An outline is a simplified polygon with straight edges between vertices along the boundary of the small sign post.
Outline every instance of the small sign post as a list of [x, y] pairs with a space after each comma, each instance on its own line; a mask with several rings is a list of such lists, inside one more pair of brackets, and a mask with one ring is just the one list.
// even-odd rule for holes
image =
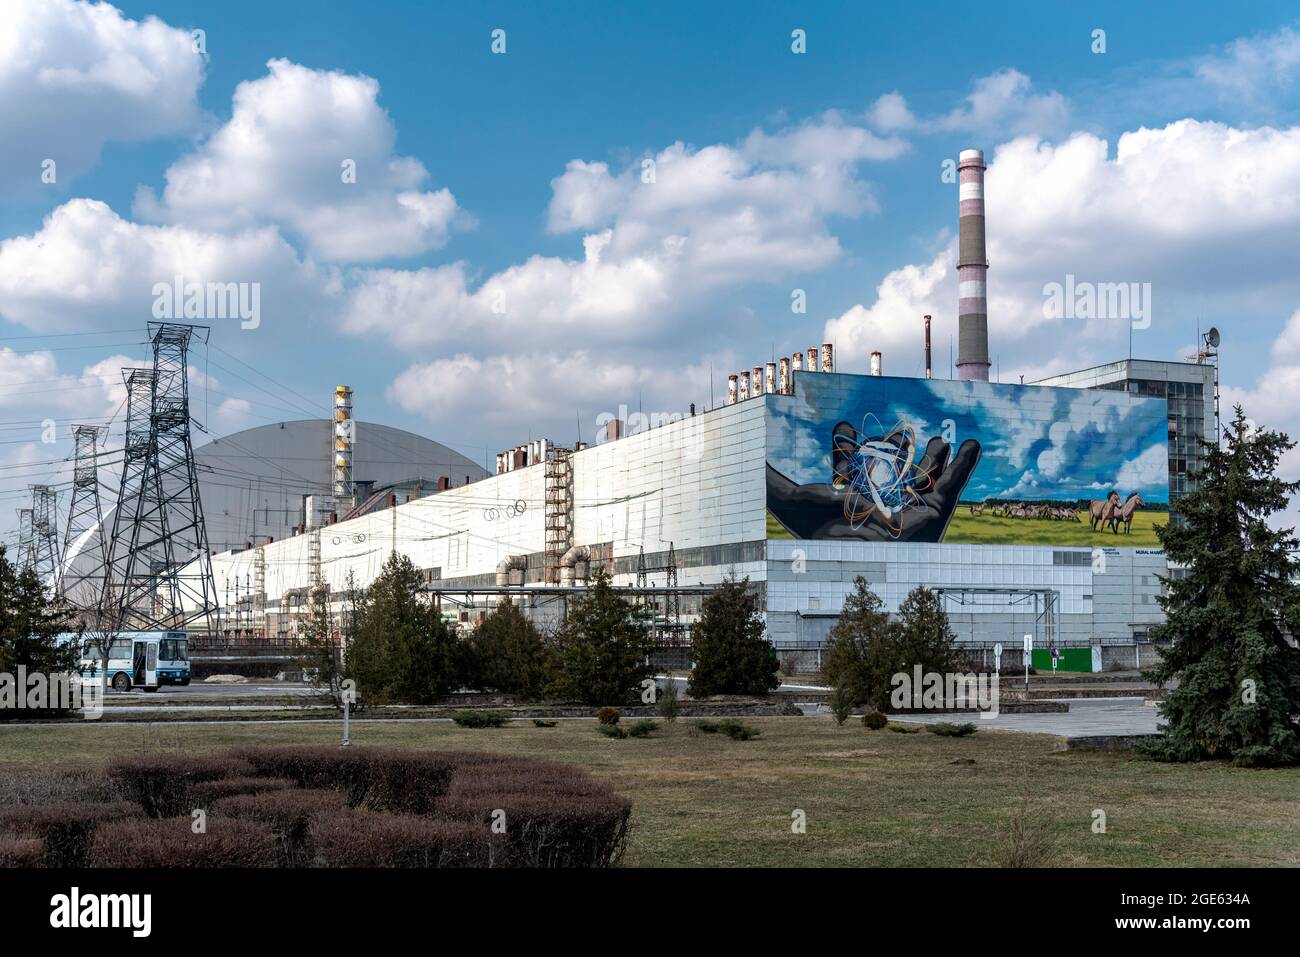
[[1029, 670], [1031, 666], [1032, 659], [1033, 639], [1032, 635], [1026, 634], [1023, 639], [1023, 658], [1026, 700], [1028, 698], [1029, 686]]

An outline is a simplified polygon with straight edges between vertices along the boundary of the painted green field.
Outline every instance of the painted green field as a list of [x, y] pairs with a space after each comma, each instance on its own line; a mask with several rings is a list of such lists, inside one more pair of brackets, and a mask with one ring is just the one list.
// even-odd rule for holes
[[1168, 512], [1138, 511], [1134, 514], [1131, 532], [1126, 535], [1121, 527], [1117, 535], [1108, 529], [1091, 531], [1087, 512], [1079, 511], [1080, 522], [1046, 519], [997, 517], [990, 514], [972, 515], [968, 507], [963, 505], [954, 514], [944, 539], [945, 543], [976, 544], [993, 544], [1161, 548], [1154, 526], [1168, 522]]
[[[954, 514], [943, 542], [962, 544], [996, 544], [1147, 548], [1161, 548], [1154, 526], [1168, 522], [1168, 512], [1140, 511], [1135, 513], [1130, 534], [1114, 533], [1108, 530], [1091, 531], [1086, 512], [1079, 512], [1080, 522], [1072, 522], [1044, 519], [1004, 518], [988, 514], [972, 515], [967, 505], [961, 505]], [[767, 539], [786, 540], [794, 538], [769, 511], [767, 515]]]
[[[867, 730], [856, 720], [838, 728], [829, 718], [745, 718], [763, 734], [745, 743], [699, 731], [685, 718], [645, 739], [614, 740], [597, 734], [594, 720], [567, 720], [545, 730], [521, 720], [499, 729], [467, 729], [443, 722], [355, 722], [354, 746], [500, 751], [575, 764], [608, 782], [634, 803], [626, 866], [984, 866], [1003, 862], [1017, 822], [1050, 840], [1050, 850], [1039, 863], [1050, 866], [1300, 866], [1300, 768], [1249, 771], [1218, 763], [1167, 765], [1116, 752], [1055, 751], [1049, 737], [985, 729], [966, 739]], [[56, 725], [0, 728], [0, 801], [24, 771], [104, 765], [109, 755], [159, 752], [200, 753], [252, 743], [337, 743], [338, 724], [241, 722], [214, 726]], [[800, 810], [806, 819], [806, 833], [792, 832], [792, 820]], [[1106, 833], [1092, 827], [1097, 808], [1106, 813]]]

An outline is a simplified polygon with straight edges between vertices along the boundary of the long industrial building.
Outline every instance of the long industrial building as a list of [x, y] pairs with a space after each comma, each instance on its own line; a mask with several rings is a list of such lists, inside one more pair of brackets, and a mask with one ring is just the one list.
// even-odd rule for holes
[[550, 625], [566, 599], [583, 591], [597, 566], [653, 610], [654, 620], [683, 637], [698, 611], [702, 589], [731, 575], [748, 578], [759, 594], [770, 638], [783, 653], [817, 656], [860, 575], [894, 612], [917, 584], [937, 590], [960, 641], [985, 648], [1030, 634], [1040, 646], [1091, 647], [1093, 667], [1139, 663], [1150, 628], [1161, 621], [1161, 576], [1171, 575], [1155, 527], [1177, 519], [1176, 503], [1199, 464], [1199, 439], [1217, 441], [1217, 358], [1208, 348], [1186, 363], [1130, 359], [1030, 384], [989, 383], [982, 152], [961, 153], [958, 380], [932, 378], [926, 316], [926, 378], [885, 377], [878, 353], [869, 376], [837, 373], [832, 344], [820, 344], [730, 375], [725, 403], [652, 423], [610, 421], [597, 445], [568, 449], [540, 439], [496, 455], [495, 474], [483, 474], [451, 452], [437, 475], [379, 490], [360, 489], [352, 477], [353, 456], [362, 462], [367, 432], [350, 427], [350, 391], [340, 386], [332, 449], [313, 440], [323, 463], [333, 456], [333, 495], [284, 506], [283, 518], [300, 518], [288, 536], [222, 551], [211, 560], [221, 613], [208, 627], [275, 638], [295, 633], [311, 587], [324, 584], [337, 611], [350, 589], [366, 587], [393, 552], [411, 557], [445, 614], [471, 626], [498, 601], [516, 601]]

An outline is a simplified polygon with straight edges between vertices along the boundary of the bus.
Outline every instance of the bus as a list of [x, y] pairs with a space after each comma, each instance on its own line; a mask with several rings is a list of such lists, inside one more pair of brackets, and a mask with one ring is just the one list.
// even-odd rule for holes
[[[190, 684], [190, 669], [187, 634], [183, 631], [160, 632], [123, 632], [113, 635], [109, 645], [108, 668], [108, 683], [115, 691], [124, 692], [133, 689], [156, 690], [163, 685], [172, 684], [185, 686]], [[84, 643], [79, 668], [82, 681], [97, 681], [102, 678], [103, 656], [97, 639], [79, 636]], [[78, 636], [67, 636], [75, 640]]]

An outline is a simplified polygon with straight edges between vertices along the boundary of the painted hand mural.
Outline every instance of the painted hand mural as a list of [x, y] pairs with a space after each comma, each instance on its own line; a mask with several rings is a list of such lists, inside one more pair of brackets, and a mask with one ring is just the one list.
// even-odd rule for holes
[[937, 436], [929, 439], [922, 454], [917, 454], [918, 439], [914, 429], [904, 421], [887, 431], [862, 433], [847, 422], [839, 422], [832, 431], [830, 468], [833, 476], [831, 483], [798, 485], [769, 465], [767, 469], [767, 505], [777, 521], [798, 538], [849, 538], [872, 541], [940, 542], [980, 456], [980, 444], [971, 438], [963, 442], [953, 457], [950, 444]]

